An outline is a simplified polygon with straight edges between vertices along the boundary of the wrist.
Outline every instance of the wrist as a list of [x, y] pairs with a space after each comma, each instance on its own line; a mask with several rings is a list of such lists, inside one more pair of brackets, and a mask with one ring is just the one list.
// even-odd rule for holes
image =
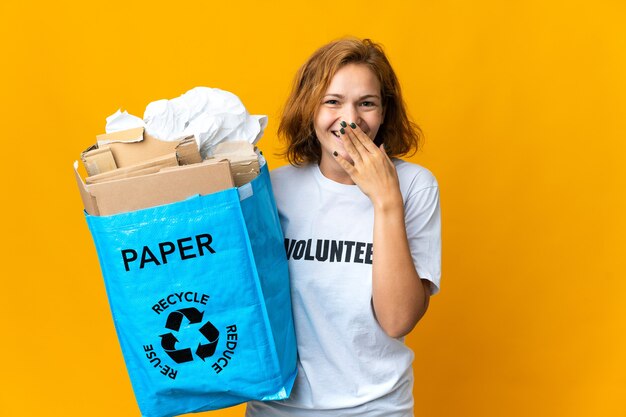
[[394, 193], [387, 193], [372, 201], [374, 208], [375, 212], [386, 213], [401, 212], [403, 213], [404, 209], [404, 205], [403, 201], [402, 196], [399, 191]]

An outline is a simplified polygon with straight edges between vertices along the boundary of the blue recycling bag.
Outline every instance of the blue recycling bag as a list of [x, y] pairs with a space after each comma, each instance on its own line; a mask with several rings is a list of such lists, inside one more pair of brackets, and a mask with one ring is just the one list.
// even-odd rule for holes
[[296, 372], [296, 347], [292, 316], [288, 272], [282, 234], [266, 164], [250, 184], [204, 196], [195, 196], [181, 202], [109, 216], [85, 216], [96, 246], [116, 330], [136, 398], [144, 417], [166, 417], [227, 407], [250, 400], [281, 400], [289, 396]]

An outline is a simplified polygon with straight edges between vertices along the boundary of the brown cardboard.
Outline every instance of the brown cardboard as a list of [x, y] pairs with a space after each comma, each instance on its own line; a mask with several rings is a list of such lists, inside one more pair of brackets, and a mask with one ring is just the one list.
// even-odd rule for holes
[[[175, 152], [178, 145], [184, 142], [189, 146], [190, 142], [188, 137], [173, 141], [162, 141], [150, 135], [142, 128], [136, 128], [107, 134], [97, 135], [97, 139], [98, 147], [109, 146], [117, 167], [120, 168], [131, 166], [147, 160]], [[185, 148], [186, 152], [190, 152], [193, 148]], [[196, 149], [197, 151], [197, 144], [195, 144]]]
[[83, 153], [81, 157], [89, 176], [97, 175], [116, 169], [117, 167], [111, 151], [107, 145], [100, 148], [91, 148]]
[[74, 165], [75, 176], [77, 181], [85, 209], [91, 215], [109, 215], [141, 209], [180, 201], [197, 194], [204, 195], [230, 188], [234, 185], [228, 161], [205, 161], [201, 163], [170, 168], [159, 172], [137, 177], [114, 180], [96, 184], [86, 185], [80, 176], [77, 169], [77, 161]]
[[215, 148], [213, 157], [217, 159], [229, 159], [235, 186], [239, 187], [248, 183], [258, 176], [260, 172], [258, 156], [255, 151], [255, 146], [245, 141], [231, 141], [219, 143]]
[[202, 158], [199, 151], [197, 143], [193, 135], [182, 139], [176, 148], [176, 155], [178, 159], [179, 165], [185, 165], [190, 164], [202, 162]]
[[236, 154], [244, 156], [252, 157], [256, 156], [255, 150], [255, 145], [243, 140], [232, 140], [218, 143], [215, 147], [213, 151], [213, 155], [222, 154]]
[[134, 177], [158, 172], [162, 169], [168, 167], [177, 167], [178, 163], [177, 154], [173, 152], [171, 154], [162, 156], [145, 161], [141, 163], [126, 167], [114, 169], [100, 174], [87, 177], [85, 181], [87, 185], [94, 184], [117, 179]]
[[90, 194], [79, 173], [78, 172], [78, 161], [74, 161], [74, 167], [75, 177], [83, 203], [85, 211], [90, 214], [95, 215], [99, 215], [95, 197]]
[[244, 185], [250, 182], [258, 176], [260, 172], [258, 168], [258, 162], [256, 168], [253, 166], [249, 166], [246, 171], [243, 171], [244, 167], [240, 166], [235, 168], [232, 172], [234, 182], [235, 186], [239, 187]]
[[97, 142], [98, 147], [104, 146], [114, 142], [120, 142], [129, 143], [138, 142], [143, 140], [144, 128], [142, 127], [135, 128], [106, 134], [101, 134], [96, 136]]

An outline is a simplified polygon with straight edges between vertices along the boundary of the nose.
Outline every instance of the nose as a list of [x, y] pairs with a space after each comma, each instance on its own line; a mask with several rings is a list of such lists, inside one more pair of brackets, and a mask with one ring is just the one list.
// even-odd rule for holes
[[361, 121], [360, 116], [358, 109], [355, 105], [347, 105], [342, 115], [343, 119], [344, 120], [348, 123], [353, 122], [359, 125]]

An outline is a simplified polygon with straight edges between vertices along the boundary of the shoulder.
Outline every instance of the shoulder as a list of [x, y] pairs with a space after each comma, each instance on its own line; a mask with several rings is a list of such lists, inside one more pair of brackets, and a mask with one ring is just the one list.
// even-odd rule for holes
[[270, 171], [270, 176], [272, 183], [280, 184], [296, 182], [297, 180], [309, 175], [311, 170], [309, 165], [295, 166], [289, 164], [284, 166], [274, 169]]
[[312, 171], [310, 165], [294, 166], [288, 164], [270, 171], [270, 177], [274, 193], [277, 198], [281, 198], [283, 196], [294, 196], [297, 191], [307, 187], [307, 181], [312, 181], [313, 179]]
[[424, 167], [415, 163], [404, 161], [400, 159], [393, 159], [400, 183], [402, 194], [407, 197], [425, 189], [438, 187], [438, 183], [435, 177], [431, 171]]
[[287, 177], [291, 174], [298, 171], [299, 170], [303, 168], [299, 167], [298, 167], [288, 164], [277, 168], [276, 168], [270, 171], [270, 175], [272, 179], [278, 178], [282, 178]]

